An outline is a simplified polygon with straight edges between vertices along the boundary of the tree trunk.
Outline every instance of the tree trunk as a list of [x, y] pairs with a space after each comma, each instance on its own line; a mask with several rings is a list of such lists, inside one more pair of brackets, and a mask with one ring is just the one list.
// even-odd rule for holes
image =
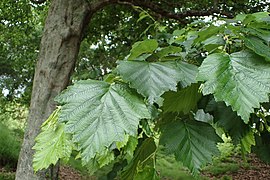
[[32, 149], [35, 137], [38, 135], [41, 124], [45, 121], [55, 108], [56, 105], [53, 98], [69, 84], [71, 72], [73, 71], [82, 38], [82, 34], [85, 27], [88, 23], [92, 14], [88, 3], [84, 0], [52, 0], [47, 19], [42, 39], [41, 41], [39, 59], [36, 67], [30, 109], [27, 126], [24, 137], [24, 140], [20, 154], [16, 175], [16, 180], [26, 180], [45, 179], [46, 171], [34, 173], [32, 165], [34, 151]]

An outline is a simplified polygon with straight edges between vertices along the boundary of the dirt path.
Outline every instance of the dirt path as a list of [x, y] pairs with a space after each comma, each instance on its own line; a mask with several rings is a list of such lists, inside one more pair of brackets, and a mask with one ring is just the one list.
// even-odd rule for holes
[[[263, 162], [255, 156], [254, 155], [250, 155], [248, 159], [249, 166], [248, 167], [244, 165], [240, 157], [236, 157], [236, 161], [240, 164], [240, 166], [239, 170], [235, 172], [228, 172], [224, 174], [216, 176], [214, 176], [209, 173], [204, 173], [205, 176], [210, 178], [211, 180], [214, 179], [221, 179], [225, 176], [230, 177], [234, 180], [270, 180], [270, 165]], [[242, 162], [243, 165], [241, 165]]]

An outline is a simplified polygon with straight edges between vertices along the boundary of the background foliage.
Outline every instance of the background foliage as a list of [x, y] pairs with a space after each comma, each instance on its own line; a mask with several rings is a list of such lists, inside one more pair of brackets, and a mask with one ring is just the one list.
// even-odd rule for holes
[[[261, 104], [268, 105], [270, 88], [268, 86], [270, 68], [267, 54], [269, 49], [268, 40], [270, 18], [267, 13], [257, 13], [246, 15], [240, 15], [230, 20], [217, 20], [210, 23], [201, 21], [175, 31], [171, 34], [158, 26], [156, 32], [160, 36], [155, 36], [135, 43], [124, 60], [118, 61], [116, 69], [102, 81], [89, 80], [76, 82], [55, 99], [62, 105], [57, 121], [61, 127], [65, 126], [64, 132], [71, 135], [71, 140], [78, 151], [83, 163], [87, 168], [89, 163], [97, 169], [110, 163], [120, 163], [123, 171], [119, 176], [123, 178], [139, 179], [141, 178], [154, 179], [158, 178], [155, 168], [155, 157], [158, 146], [163, 145], [167, 153], [174, 154], [176, 159], [182, 162], [196, 176], [205, 164], [212, 163], [212, 157], [218, 154], [217, 143], [222, 141], [217, 134], [218, 128], [224, 133], [228, 133], [236, 144], [240, 144], [243, 155], [251, 152], [251, 147], [256, 144], [257, 151], [265, 160], [270, 161], [262, 154], [267, 154], [266, 146], [262, 146], [264, 140], [261, 136], [269, 130], [260, 128], [255, 124], [262, 123], [263, 127], [267, 127], [268, 123], [266, 118], [269, 110]], [[125, 135], [138, 138], [139, 142], [131, 159], [127, 155], [130, 138], [125, 139]], [[46, 151], [38, 150], [40, 145], [36, 144], [37, 156], [44, 157], [48, 155]], [[264, 49], [257, 50], [255, 45], [251, 45], [255, 38]], [[47, 139], [43, 137], [44, 129], [37, 139], [44, 139], [43, 145]], [[45, 167], [34, 163], [36, 170]], [[57, 152], [62, 148], [51, 144]], [[62, 141], [62, 137], [58, 136], [55, 130], [57, 141]], [[263, 141], [256, 143], [255, 136]], [[233, 121], [239, 122], [236, 128]], [[45, 163], [56, 163], [56, 161], [48, 161]], [[192, 90], [189, 94], [186, 89]], [[128, 165], [123, 168], [123, 163]], [[171, 106], [172, 102], [176, 106]], [[133, 151], [135, 146], [131, 146]], [[56, 153], [52, 154], [57, 157]], [[36, 157], [35, 161], [39, 162]], [[178, 97], [186, 97], [182, 99]]]
[[[84, 38], [76, 68], [72, 79], [75, 84], [58, 97], [61, 107], [59, 113], [45, 124], [35, 146], [37, 152], [34, 166], [36, 170], [48, 167], [52, 163], [56, 163], [59, 158], [69, 158], [70, 154], [77, 156], [92, 172], [104, 166], [109, 168], [112, 174], [120, 169], [122, 173], [117, 174], [122, 177], [131, 176], [138, 178], [146, 177], [157, 178], [156, 165], [157, 150], [162, 146], [167, 153], [171, 153], [195, 174], [206, 164], [210, 162], [213, 155], [218, 153], [215, 144], [221, 140], [217, 135], [224, 133], [230, 136], [234, 144], [240, 146], [243, 154], [254, 152], [269, 163], [269, 78], [269, 45], [270, 37], [268, 13], [247, 14], [267, 10], [267, 2], [242, 0], [214, 3], [217, 1], [167, 1], [154, 1], [162, 4], [165, 10], [175, 13], [175, 9], [185, 14], [189, 8], [196, 12], [203, 10], [206, 14], [191, 15], [181, 19], [167, 18], [137, 6], [113, 5], [108, 6], [94, 16]], [[10, 147], [14, 152], [6, 151], [2, 147], [2, 165], [7, 154], [11, 155], [9, 160], [14, 166], [18, 153], [20, 140], [13, 141], [5, 127], [12, 129], [14, 137], [22, 137], [31, 91], [35, 63], [37, 58], [39, 43], [49, 3], [38, 5], [34, 4], [27, 0], [5, 0], [0, 2], [0, 42], [0, 89], [2, 93], [0, 100], [0, 121], [3, 131], [3, 147]], [[86, 138], [91, 133], [95, 135], [94, 141]], [[78, 93], [82, 89], [86, 89], [85, 97]], [[69, 100], [64, 100], [65, 93], [71, 95]], [[90, 78], [102, 81], [82, 81]], [[44, 142], [50, 149], [44, 152]], [[209, 147], [199, 143], [206, 141]], [[94, 142], [94, 150], [88, 147]], [[225, 17], [236, 17], [233, 19], [226, 19]], [[132, 117], [126, 112], [133, 112]], [[47, 156], [53, 152], [53, 156]]]

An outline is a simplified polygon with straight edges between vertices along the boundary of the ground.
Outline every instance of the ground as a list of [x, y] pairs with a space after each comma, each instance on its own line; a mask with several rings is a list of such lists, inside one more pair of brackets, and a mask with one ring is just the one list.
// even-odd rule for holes
[[[270, 180], [270, 165], [264, 163], [260, 160], [254, 155], [250, 155], [247, 159], [248, 159], [248, 163], [245, 163], [242, 161], [240, 156], [233, 157], [233, 160], [230, 162], [223, 162], [224, 166], [221, 165], [220, 168], [223, 170], [218, 171], [217, 168], [216, 171], [212, 172], [210, 170], [206, 169], [206, 171], [202, 173], [202, 178], [199, 179], [208, 179], [212, 180], [216, 179], [220, 179], [227, 180], [225, 179], [242, 180]], [[89, 177], [81, 176], [79, 172], [69, 167], [61, 167], [60, 174], [61, 180], [93, 180], [98, 178], [93, 177]], [[181, 179], [184, 180], [192, 178], [189, 176], [183, 176], [181, 177], [177, 177], [177, 179]], [[174, 180], [174, 178], [172, 177], [162, 177], [163, 180]], [[228, 167], [228, 171], [224, 173], [224, 169], [226, 170], [225, 166]], [[231, 165], [233, 164], [234, 166]]]
[[209, 177], [209, 179], [224, 179], [243, 180], [270, 180], [270, 165], [264, 163], [260, 160], [254, 155], [250, 155], [248, 158], [248, 163], [244, 163], [239, 156], [235, 157], [234, 158], [234, 162], [238, 162], [238, 168], [233, 169], [233, 168], [228, 172], [223, 173], [216, 175], [212, 174], [208, 172], [204, 172], [203, 175], [207, 177]]
[[[254, 155], [250, 155], [247, 159], [248, 159], [248, 163], [244, 163], [239, 156], [233, 157], [231, 162], [221, 162], [213, 168], [209, 167], [209, 169], [206, 168], [202, 175], [199, 179], [208, 180], [206, 179], [215, 180], [231, 180], [229, 179], [238, 180], [270, 180], [270, 165], [264, 163], [260, 160]], [[78, 171], [70, 167], [66, 166], [62, 166], [60, 169], [60, 180], [93, 180], [98, 179], [93, 176], [91, 177], [83, 175]], [[14, 179], [15, 175], [14, 169], [9, 169], [8, 171], [5, 167], [0, 167], [0, 180], [10, 180]], [[177, 177], [175, 178], [171, 176], [169, 177], [163, 176], [162, 179], [165, 180], [171, 180], [180, 179], [184, 180], [195, 179], [188, 175], [187, 175], [185, 176]], [[227, 173], [225, 171], [227, 167]]]

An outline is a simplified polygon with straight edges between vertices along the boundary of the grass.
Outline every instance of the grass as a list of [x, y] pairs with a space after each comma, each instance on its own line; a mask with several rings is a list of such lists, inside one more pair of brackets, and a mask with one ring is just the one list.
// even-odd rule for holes
[[183, 166], [182, 163], [176, 161], [172, 155], [165, 155], [162, 151], [162, 150], [157, 153], [157, 158], [156, 167], [158, 172], [159, 172], [161, 179], [163, 179], [170, 180], [168, 179], [175, 180], [195, 180], [195, 178], [189, 173], [188, 169]]
[[230, 163], [226, 162], [228, 163], [218, 162], [220, 163], [214, 163], [213, 165], [205, 167], [204, 170], [204, 172], [207, 172], [215, 176], [224, 174], [229, 172], [229, 173], [233, 172], [237, 172], [239, 170], [240, 166], [239, 164], [234, 163]]
[[17, 132], [15, 132], [9, 129], [4, 125], [1, 122], [0, 125], [0, 173], [0, 180], [14, 180], [15, 178], [15, 173], [14, 171], [16, 167], [20, 150], [21, 144], [20, 139], [17, 135]]
[[15, 171], [14, 173], [8, 172], [9, 173], [5, 172], [1, 172], [0, 175], [0, 180], [14, 180], [15, 178]]
[[20, 150], [21, 144], [18, 137], [16, 136], [14, 132], [9, 129], [4, 125], [0, 123], [0, 165], [5, 167], [7, 169], [11, 169], [16, 168], [16, 165], [17, 163]]

